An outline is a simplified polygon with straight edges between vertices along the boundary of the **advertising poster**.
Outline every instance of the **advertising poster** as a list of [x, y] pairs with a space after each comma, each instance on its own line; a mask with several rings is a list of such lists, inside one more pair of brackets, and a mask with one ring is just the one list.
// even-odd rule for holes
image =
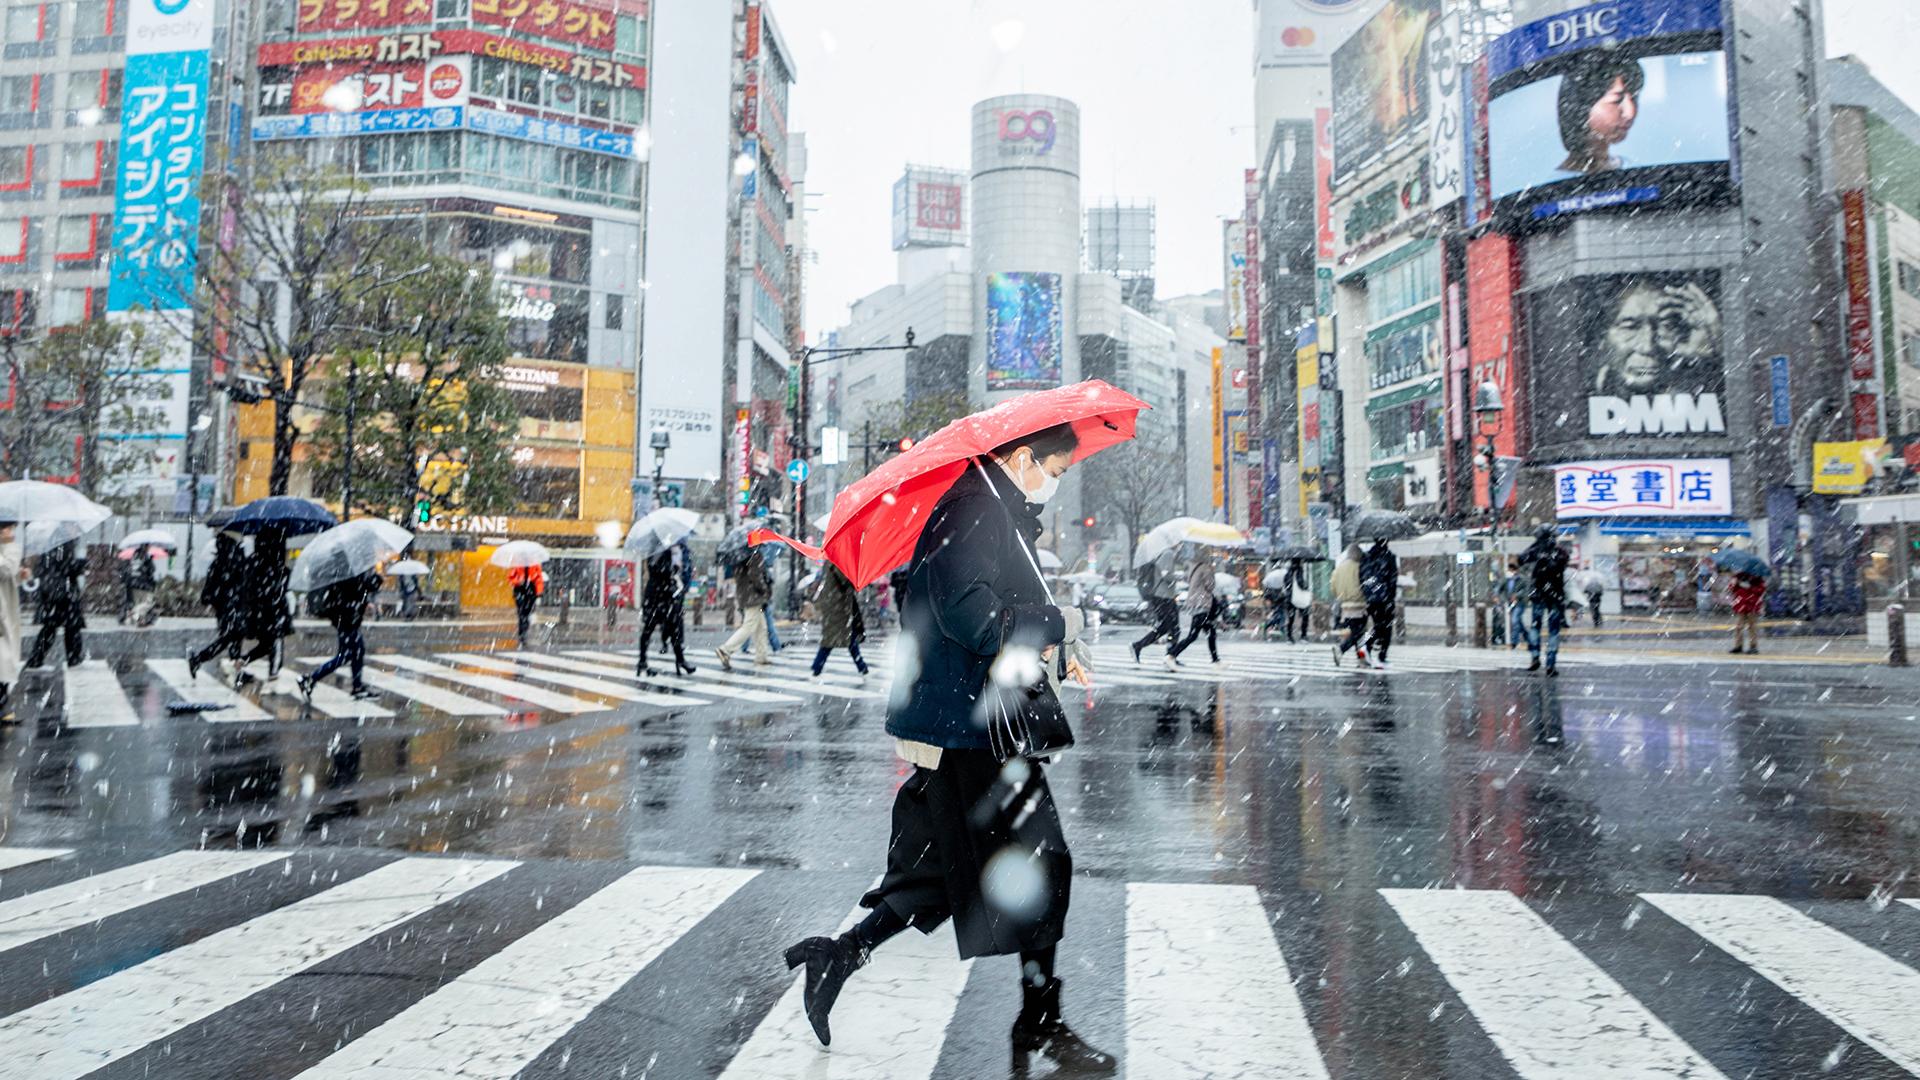
[[1532, 295], [1528, 310], [1533, 366], [1535, 438], [1545, 443], [1582, 437], [1723, 434], [1724, 357], [1719, 274], [1713, 270], [1592, 277]]
[[584, 81], [617, 88], [646, 86], [646, 68], [473, 30], [451, 29], [447, 30], [397, 33], [378, 37], [360, 37], [310, 41], [267, 42], [260, 46], [256, 54], [259, 67], [270, 68], [316, 64], [425, 62], [449, 54], [485, 56], [523, 64]]
[[334, 64], [262, 70], [260, 89], [260, 113], [264, 115], [297, 115], [327, 111], [350, 112], [466, 105], [470, 84], [470, 58], [461, 54], [432, 60], [394, 63]]
[[[470, 15], [476, 23], [502, 27], [515, 34], [528, 34], [602, 50], [611, 50], [615, 44], [615, 12], [611, 7], [572, 0], [471, 0]], [[393, 0], [397, 4], [413, 0]]]
[[1231, 341], [1245, 341], [1247, 336], [1246, 282], [1247, 276], [1246, 241], [1246, 228], [1243, 222], [1237, 220], [1225, 222], [1224, 255], [1225, 278], [1223, 295], [1226, 323], [1226, 338]]
[[1333, 169], [1331, 135], [1331, 109], [1315, 109], [1314, 122], [1315, 163], [1314, 167], [1316, 244], [1316, 259], [1324, 261], [1335, 258], [1335, 237], [1331, 215]]
[[1886, 438], [1838, 442], [1815, 442], [1814, 447], [1813, 491], [1818, 494], [1857, 495], [1862, 493], [1873, 478], [1878, 474], [1888, 453]]
[[366, 28], [432, 24], [434, 18], [434, 0], [298, 0], [296, 11], [296, 29], [302, 33], [353, 28]]
[[1426, 120], [1429, 106], [1428, 31], [1440, 14], [1439, 0], [1392, 0], [1335, 51], [1332, 63], [1332, 106], [1333, 180], [1336, 185], [1353, 175], [1360, 166], [1403, 138]]
[[1724, 458], [1581, 461], [1555, 465], [1556, 517], [1567, 518], [1619, 516], [1626, 518], [1698, 516], [1726, 516], [1733, 512], [1730, 460]]
[[999, 272], [986, 275], [987, 390], [991, 391], [1047, 389], [1061, 383], [1063, 348], [1063, 317], [1061, 301], [1061, 274], [1042, 272]]
[[1379, 9], [1382, 0], [1257, 0], [1257, 63], [1259, 67], [1324, 66], [1337, 47]]

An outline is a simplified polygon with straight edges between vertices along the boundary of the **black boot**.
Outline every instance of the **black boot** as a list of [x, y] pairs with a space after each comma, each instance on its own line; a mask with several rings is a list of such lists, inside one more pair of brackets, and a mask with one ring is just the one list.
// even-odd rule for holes
[[1012, 1065], [1015, 1076], [1026, 1076], [1031, 1054], [1038, 1054], [1056, 1064], [1060, 1075], [1111, 1076], [1118, 1066], [1115, 1058], [1088, 1045], [1064, 1023], [1060, 1015], [1061, 980], [1051, 978], [1039, 985], [1023, 980], [1023, 1008], [1012, 1030]]
[[804, 1009], [813, 1029], [823, 1046], [830, 1045], [829, 1014], [847, 978], [868, 962], [870, 954], [848, 933], [835, 938], [813, 937], [804, 940], [786, 950], [785, 957], [789, 970], [805, 964]]

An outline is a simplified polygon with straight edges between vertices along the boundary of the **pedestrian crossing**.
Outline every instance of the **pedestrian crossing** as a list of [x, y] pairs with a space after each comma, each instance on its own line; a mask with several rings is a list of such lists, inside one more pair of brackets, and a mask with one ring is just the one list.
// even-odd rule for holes
[[[982, 1022], [1012, 1006], [1013, 963], [999, 958], [958, 959], [951, 927], [890, 940], [848, 984], [833, 1013], [834, 1045], [822, 1050], [801, 1011], [802, 983], [777, 960], [786, 943], [863, 915], [840, 907], [864, 885], [850, 874], [755, 868], [631, 867], [333, 851], [184, 851], [109, 867], [64, 850], [0, 848], [6, 888], [0, 910], [0, 1080], [147, 1074], [282, 1077], [794, 1076], [926, 1080], [976, 1076]], [[1320, 1079], [1357, 1072], [1353, 1045], [1367, 1036], [1389, 1039], [1415, 1075], [1533, 1080], [1817, 1075], [1823, 1069], [1789, 1063], [1847, 1046], [1853, 1076], [1920, 1075], [1920, 973], [1891, 953], [1920, 933], [1915, 903], [1793, 902], [1752, 895], [1653, 893], [1592, 899], [1596, 910], [1671, 921], [1657, 933], [1596, 944], [1564, 895], [1532, 900], [1501, 890], [1388, 889], [1293, 905], [1246, 884], [1083, 880], [1074, 882], [1076, 921], [1059, 951], [1069, 1019], [1086, 1031], [1115, 1027], [1090, 1005], [1106, 982], [1117, 986], [1121, 1035], [1107, 1045], [1132, 1077]], [[1720, 966], [1727, 992], [1668, 997], [1643, 972]], [[1761, 1059], [1725, 1031], [1758, 1024], [1770, 1031]], [[1752, 1017], [1756, 979], [1786, 995], [1772, 1013]], [[682, 1067], [652, 1073], [663, 1052]], [[1317, 941], [1298, 924], [1323, 919]], [[262, 1046], [226, 1033], [257, 1030]], [[714, 1041], [689, 1050], [690, 1031]]]
[[[393, 719], [423, 710], [458, 719], [504, 721], [533, 714], [588, 716], [634, 706], [674, 710], [721, 705], [782, 709], [816, 704], [842, 708], [882, 704], [890, 692], [895, 667], [891, 640], [875, 640], [866, 651], [871, 674], [860, 676], [843, 650], [833, 653], [819, 679], [811, 678], [812, 649], [790, 647], [760, 666], [748, 655], [735, 656], [732, 672], [696, 655], [697, 672], [682, 675], [655, 656], [655, 674], [636, 673], [634, 653], [592, 648], [488, 652], [441, 650], [428, 653], [382, 652], [368, 654], [364, 679], [377, 694], [363, 700], [346, 692], [343, 675], [316, 685], [306, 699], [295, 675], [324, 661], [322, 656], [300, 656], [274, 679], [236, 690], [207, 668], [194, 678], [183, 659], [153, 658], [143, 662], [148, 684], [160, 693], [143, 696], [137, 674], [131, 695], [124, 675], [97, 659], [63, 670], [62, 724], [74, 730], [135, 728], [163, 721], [171, 712], [212, 724], [266, 723], [308, 715], [357, 722]], [[1350, 657], [1336, 666], [1329, 646], [1231, 640], [1221, 643], [1218, 663], [1196, 646], [1170, 671], [1157, 644], [1136, 661], [1127, 640], [1112, 636], [1092, 645], [1094, 690], [1067, 696], [1090, 703], [1109, 690], [1161, 689], [1185, 686], [1212, 688], [1249, 683], [1389, 677], [1395, 673], [1455, 674], [1524, 670], [1528, 654], [1507, 650], [1405, 645], [1394, 648], [1390, 672], [1358, 668]], [[1696, 658], [1601, 651], [1562, 660], [1568, 669], [1697, 663]]]

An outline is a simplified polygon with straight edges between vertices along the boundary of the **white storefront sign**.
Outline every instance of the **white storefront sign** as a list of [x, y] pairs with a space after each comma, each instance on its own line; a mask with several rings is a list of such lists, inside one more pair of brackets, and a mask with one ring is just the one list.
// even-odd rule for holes
[[1555, 498], [1557, 518], [1727, 516], [1733, 511], [1731, 475], [1729, 458], [1704, 459], [1651, 459], [1566, 462], [1555, 466]]

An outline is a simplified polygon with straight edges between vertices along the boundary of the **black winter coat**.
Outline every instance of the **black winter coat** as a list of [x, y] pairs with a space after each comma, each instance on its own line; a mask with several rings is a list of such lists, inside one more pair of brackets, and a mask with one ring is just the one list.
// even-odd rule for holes
[[917, 653], [916, 679], [890, 703], [886, 731], [896, 737], [947, 748], [990, 748], [989, 737], [976, 709], [990, 666], [1005, 644], [1042, 648], [1063, 642], [1066, 626], [1061, 612], [1050, 603], [1026, 553], [1042, 530], [1038, 506], [1028, 503], [996, 463], [983, 457], [934, 506], [911, 559], [906, 600], [900, 611], [904, 636]]
[[202, 605], [210, 608], [223, 624], [241, 608], [245, 596], [250, 568], [247, 555], [237, 542], [223, 539], [217, 543], [215, 556], [210, 565], [200, 596]]
[[1522, 554], [1519, 561], [1524, 566], [1530, 566], [1532, 578], [1531, 603], [1547, 607], [1564, 607], [1566, 603], [1565, 575], [1570, 561], [1567, 551], [1552, 539], [1539, 539]]
[[79, 579], [86, 569], [85, 560], [76, 556], [71, 544], [62, 544], [40, 556], [35, 575], [38, 581], [37, 600], [40, 622], [45, 623], [67, 620], [81, 621], [84, 604], [83, 592]]
[[286, 636], [292, 630], [292, 619], [286, 598], [290, 569], [287, 562], [284, 537], [262, 535], [255, 538], [255, 553], [249, 561], [244, 588], [247, 636], [258, 641]]

